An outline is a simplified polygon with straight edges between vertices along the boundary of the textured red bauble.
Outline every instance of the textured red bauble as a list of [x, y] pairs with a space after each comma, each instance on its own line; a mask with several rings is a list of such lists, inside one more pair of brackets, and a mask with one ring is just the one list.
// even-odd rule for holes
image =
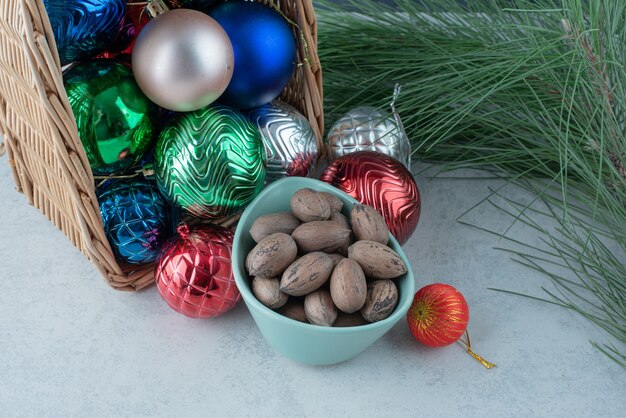
[[446, 284], [431, 284], [420, 289], [416, 294], [407, 314], [407, 320], [411, 331], [417, 340], [428, 346], [437, 347], [448, 345], [458, 340], [466, 330], [469, 319], [469, 308], [463, 295], [455, 288]]
[[383, 215], [389, 230], [401, 244], [406, 243], [415, 230], [419, 220], [421, 208], [421, 202], [418, 188], [412, 175], [404, 165], [394, 158], [377, 152], [367, 151], [361, 151], [346, 155], [334, 161], [322, 174], [321, 180], [331, 184], [350, 195], [363, 204], [372, 206]]
[[164, 245], [156, 268], [155, 275], [158, 291], [171, 308], [187, 316], [195, 318], [206, 318], [218, 316], [232, 309], [241, 299], [233, 274], [231, 256], [232, 251], [233, 233], [229, 230], [215, 225], [204, 225], [191, 228], [184, 224], [178, 227], [178, 236], [172, 238]]

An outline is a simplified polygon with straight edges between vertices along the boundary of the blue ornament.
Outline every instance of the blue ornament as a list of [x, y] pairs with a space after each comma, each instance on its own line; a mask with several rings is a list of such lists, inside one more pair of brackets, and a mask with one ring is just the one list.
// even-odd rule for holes
[[85, 58], [92, 57], [104, 51], [108, 46], [112, 45], [123, 27], [126, 10], [126, 0], [43, 0], [52, 27], [62, 65]]
[[227, 89], [220, 98], [221, 102], [238, 109], [249, 109], [268, 103], [279, 96], [292, 78], [296, 62], [297, 46], [292, 28], [283, 16], [274, 9], [260, 3], [237, 1], [219, 4], [208, 13], [224, 28], [230, 39], [234, 50], [235, 61], [234, 74]]
[[163, 243], [170, 234], [172, 225], [169, 209], [164, 199], [153, 182], [143, 179], [117, 179], [108, 181], [98, 188], [97, 194], [102, 218], [106, 235], [118, 261], [133, 264], [144, 264], [156, 260]]

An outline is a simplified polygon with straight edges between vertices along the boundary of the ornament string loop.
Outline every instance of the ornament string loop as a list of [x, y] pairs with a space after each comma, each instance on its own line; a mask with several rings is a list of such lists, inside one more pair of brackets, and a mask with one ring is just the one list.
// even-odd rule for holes
[[[400, 134], [399, 138], [402, 137], [407, 137], [406, 131], [401, 118], [399, 114], [396, 109], [396, 102], [401, 94], [402, 87], [399, 83], [395, 83], [394, 88], [392, 99], [390, 106], [392, 113], [394, 119], [395, 119]], [[410, 156], [409, 158], [409, 168], [410, 166]]]
[[[268, 0], [267, 4], [271, 7], [285, 19], [287, 23], [291, 25], [296, 28], [299, 33], [302, 44], [304, 51], [304, 55], [303, 59], [305, 64], [310, 68], [312, 67], [310, 60], [309, 47], [305, 37], [304, 32], [298, 24], [290, 18], [284, 14], [279, 5], [277, 1], [273, 0]], [[297, 66], [300, 67], [304, 65], [303, 63], [297, 63]]]
[[468, 355], [469, 354], [475, 359], [482, 364], [485, 368], [490, 369], [494, 367], [496, 367], [496, 365], [488, 361], [481, 356], [472, 351], [471, 347], [471, 343], [469, 334], [466, 329], [465, 336], [466, 334], [466, 340], [462, 340], [461, 338], [460, 342], [466, 347], [467, 351]]
[[187, 223], [180, 223], [177, 227], [177, 232], [179, 236], [183, 239], [187, 239], [189, 237], [190, 233], [190, 229]]
[[144, 8], [142, 9], [138, 19], [140, 23], [145, 15], [146, 10], [149, 6], [150, 0], [147, 1], [137, 2], [132, 1], [128, 1], [126, 4], [130, 7], [139, 6], [143, 6]]
[[115, 174], [104, 176], [95, 175], [94, 178], [96, 180], [100, 180], [96, 187], [99, 187], [103, 184], [108, 180], [113, 179], [129, 179], [136, 178], [142, 176], [145, 178], [151, 178], [155, 176], [155, 172], [154, 167], [150, 164], [145, 164], [142, 168], [138, 169], [133, 172], [126, 174]]
[[390, 106], [391, 109], [393, 114], [396, 115], [397, 113], [395, 105], [398, 98], [399, 98], [402, 88], [400, 84], [401, 83], [395, 83], [394, 88], [392, 99]]

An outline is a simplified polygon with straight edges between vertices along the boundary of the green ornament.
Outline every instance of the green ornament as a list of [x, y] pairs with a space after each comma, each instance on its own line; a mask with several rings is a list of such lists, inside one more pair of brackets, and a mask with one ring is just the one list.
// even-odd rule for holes
[[236, 110], [222, 106], [211, 106], [196, 111], [178, 115], [161, 134], [155, 149], [155, 163], [157, 182], [163, 194], [174, 204], [184, 209], [196, 217], [207, 219], [214, 219], [233, 214], [241, 210], [256, 197], [263, 187], [266, 175], [266, 156], [260, 132], [246, 117]]
[[94, 60], [79, 64], [65, 73], [65, 86], [69, 101], [75, 117], [79, 134], [94, 175], [107, 175], [124, 170], [138, 162], [145, 153], [156, 134], [156, 125], [158, 108], [141, 92], [135, 81], [132, 71], [125, 66], [112, 60]]

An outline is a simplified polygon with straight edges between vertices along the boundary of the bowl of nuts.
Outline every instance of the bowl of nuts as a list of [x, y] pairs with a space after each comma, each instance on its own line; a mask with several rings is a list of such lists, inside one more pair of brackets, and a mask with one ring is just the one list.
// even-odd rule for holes
[[248, 206], [238, 224], [233, 243], [233, 269], [236, 282], [245, 303], [264, 337], [271, 346], [290, 359], [312, 365], [327, 365], [341, 362], [356, 356], [381, 337], [406, 315], [415, 292], [414, 278], [408, 260], [397, 241], [389, 232], [382, 216], [372, 207], [360, 204], [350, 196], [326, 183], [309, 178], [289, 177], [272, 183]]

